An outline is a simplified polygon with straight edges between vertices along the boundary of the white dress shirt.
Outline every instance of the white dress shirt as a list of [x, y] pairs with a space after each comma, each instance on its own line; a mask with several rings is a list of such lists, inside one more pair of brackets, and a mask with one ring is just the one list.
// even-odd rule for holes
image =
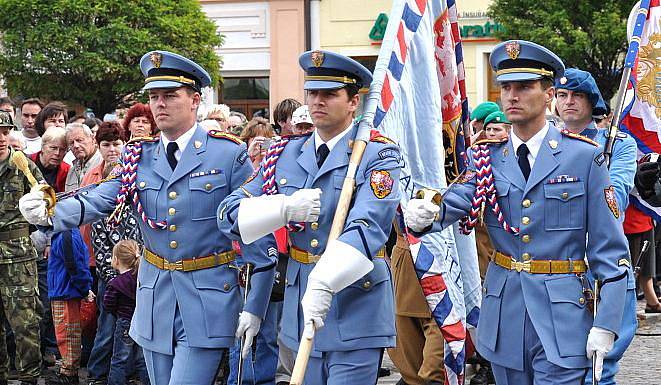
[[[197, 121], [191, 128], [174, 141], [178, 144], [178, 149], [174, 154], [177, 161], [179, 161], [183, 152], [194, 134], [197, 125]], [[167, 145], [171, 142], [161, 131], [161, 142], [162, 140], [164, 150], [167, 150]]]
[[525, 143], [527, 145], [529, 152], [527, 156], [530, 164], [531, 171], [533, 167], [540, 148], [545, 137], [548, 131], [550, 126], [548, 120], [544, 127], [537, 133], [526, 142], [524, 142], [518, 137], [516, 135], [512, 129], [511, 134], [513, 148], [516, 155], [518, 149], [520, 145]]

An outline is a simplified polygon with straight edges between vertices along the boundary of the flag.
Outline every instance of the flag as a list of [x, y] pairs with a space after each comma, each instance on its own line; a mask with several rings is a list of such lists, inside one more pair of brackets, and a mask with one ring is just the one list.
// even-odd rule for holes
[[[632, 68], [627, 89], [627, 97], [620, 122], [619, 129], [629, 134], [636, 140], [640, 156], [652, 152], [661, 153], [661, 98], [661, 88], [658, 84], [659, 78], [659, 47], [661, 43], [661, 8], [659, 0], [642, 0], [632, 11], [630, 18], [634, 22], [630, 39], [630, 43], [625, 62], [625, 67]], [[641, 199], [635, 191], [631, 196], [632, 203], [644, 212], [657, 220], [661, 220], [661, 208], [652, 207]]]
[[[417, 190], [424, 187], [439, 188], [446, 187], [445, 169], [444, 132], [454, 154], [459, 155], [464, 152], [460, 121], [468, 119], [462, 55], [454, 0], [395, 0], [374, 72], [374, 78], [365, 107], [365, 119], [369, 120], [373, 115], [373, 126], [399, 144], [404, 162], [400, 177], [401, 207], [404, 207]], [[438, 233], [428, 234], [419, 239], [407, 234], [416, 271], [432, 315], [440, 327], [444, 340], [446, 384], [462, 384], [464, 379], [465, 345], [467, 333], [476, 326], [481, 298], [480, 282], [474, 236], [459, 234], [458, 225]], [[397, 218], [404, 229], [400, 211]]]

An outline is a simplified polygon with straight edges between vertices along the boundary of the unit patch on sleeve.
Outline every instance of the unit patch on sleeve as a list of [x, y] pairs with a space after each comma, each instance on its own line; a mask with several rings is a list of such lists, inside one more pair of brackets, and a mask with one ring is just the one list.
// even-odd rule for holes
[[389, 171], [381, 170], [375, 170], [371, 172], [370, 179], [370, 185], [374, 194], [377, 198], [382, 199], [389, 195], [391, 193], [394, 183]]
[[608, 188], [604, 189], [605, 197], [608, 207], [616, 219], [619, 219], [620, 215], [618, 207], [614, 189], [613, 186], [609, 186]]

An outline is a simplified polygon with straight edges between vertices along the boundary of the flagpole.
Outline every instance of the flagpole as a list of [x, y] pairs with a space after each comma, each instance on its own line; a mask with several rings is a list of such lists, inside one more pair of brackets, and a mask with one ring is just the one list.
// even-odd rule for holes
[[618, 129], [627, 90], [627, 87], [636, 58], [637, 57], [644, 25], [649, 11], [650, 4], [650, 0], [642, 0], [639, 5], [637, 12], [635, 5], [631, 12], [632, 15], [636, 13], [635, 25], [633, 30], [624, 64], [624, 68], [617, 94], [613, 118], [610, 125], [607, 141], [605, 145], [604, 153], [607, 166], [609, 167], [612, 155], [613, 148]]

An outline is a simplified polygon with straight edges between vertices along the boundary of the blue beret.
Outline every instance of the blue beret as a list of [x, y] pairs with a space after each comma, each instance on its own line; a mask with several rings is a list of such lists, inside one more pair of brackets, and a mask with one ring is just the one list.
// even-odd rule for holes
[[140, 67], [142, 72], [145, 77], [145, 83], [144, 90], [159, 88], [178, 88], [184, 86], [188, 86], [199, 92], [202, 87], [210, 86], [211, 80], [209, 74], [199, 65], [193, 61], [183, 56], [167, 51], [154, 51], [144, 54], [140, 61]]
[[487, 116], [493, 112], [501, 110], [497, 103], [490, 102], [484, 102], [475, 107], [475, 109], [471, 112], [470, 119], [472, 120], [483, 121]]
[[554, 53], [548, 49], [535, 43], [523, 40], [511, 40], [498, 44], [493, 50], [489, 59], [491, 67], [496, 73], [496, 78], [497, 82], [523, 81], [540, 79], [544, 77], [552, 79], [560, 77], [564, 72], [565, 67], [561, 59]]
[[357, 61], [343, 55], [328, 51], [320, 50], [304, 52], [299, 58], [299, 64], [305, 72], [304, 90], [323, 89], [336, 89], [344, 87], [348, 85], [355, 85], [360, 89], [369, 87], [372, 81], [372, 75], [370, 71]]
[[573, 68], [570, 68], [565, 71], [563, 76], [555, 81], [555, 85], [556, 89], [566, 89], [572, 91], [585, 93], [588, 97], [593, 107], [592, 115], [597, 116], [607, 114], [607, 108], [593, 76], [588, 72]]

